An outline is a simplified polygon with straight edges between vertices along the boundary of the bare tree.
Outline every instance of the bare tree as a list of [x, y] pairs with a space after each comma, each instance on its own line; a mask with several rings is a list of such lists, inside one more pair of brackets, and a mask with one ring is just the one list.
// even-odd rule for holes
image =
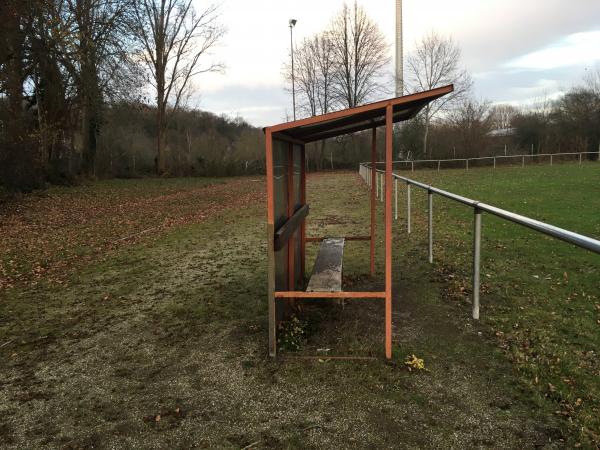
[[424, 155], [427, 154], [429, 129], [432, 120], [442, 112], [448, 110], [467, 96], [472, 86], [472, 80], [467, 71], [460, 66], [461, 51], [451, 38], [444, 38], [433, 31], [418, 42], [414, 51], [407, 59], [407, 83], [410, 90], [415, 91], [423, 91], [450, 84], [454, 84], [454, 92], [428, 104], [422, 111], [424, 125], [423, 146]]
[[383, 34], [375, 22], [368, 17], [364, 9], [355, 2], [350, 8], [346, 3], [340, 12], [331, 22], [329, 34], [332, 44], [335, 62], [334, 83], [334, 94], [337, 102], [343, 107], [353, 107], [363, 104], [386, 90], [383, 80], [386, 66], [390, 63], [389, 47]]
[[[333, 90], [335, 62], [333, 58], [333, 46], [328, 33], [324, 32], [304, 40], [295, 52], [295, 58], [294, 77], [300, 110], [306, 115], [313, 116], [330, 112], [334, 104]], [[322, 168], [326, 144], [323, 140], [320, 145], [316, 144], [318, 151], [316, 158], [318, 169]], [[291, 64], [287, 63], [284, 66], [284, 78], [291, 83]]]
[[584, 77], [584, 80], [586, 88], [593, 92], [596, 96], [600, 97], [600, 68], [596, 68], [589, 73]]
[[151, 78], [151, 83], [156, 91], [157, 116], [156, 169], [158, 174], [166, 174], [165, 138], [169, 112], [177, 111], [189, 93], [191, 79], [201, 73], [221, 70], [222, 66], [217, 63], [202, 65], [201, 60], [221, 39], [225, 31], [219, 22], [218, 9], [217, 5], [212, 5], [197, 14], [192, 4], [194, 0], [141, 0], [135, 2], [136, 27], [134, 25], [134, 33], [143, 46], [142, 56]]
[[480, 152], [487, 147], [489, 139], [489, 133], [492, 129], [493, 117], [489, 102], [469, 98], [465, 98], [450, 112], [448, 120], [455, 132], [458, 138], [458, 144], [462, 150], [463, 156], [470, 157], [476, 157], [480, 156]]
[[519, 113], [519, 109], [509, 104], [498, 104], [491, 107], [490, 114], [491, 124], [494, 130], [505, 130], [509, 129], [513, 127], [513, 122]]
[[127, 32], [133, 0], [56, 0], [53, 4], [55, 9], [52, 16], [62, 19], [62, 38], [56, 40], [61, 44], [62, 62], [73, 79], [80, 113], [80, 131], [82, 139], [82, 172], [87, 175], [93, 175], [96, 156], [98, 135], [101, 124], [101, 109], [115, 79], [120, 83], [125, 78], [117, 76], [127, 67], [129, 46]]

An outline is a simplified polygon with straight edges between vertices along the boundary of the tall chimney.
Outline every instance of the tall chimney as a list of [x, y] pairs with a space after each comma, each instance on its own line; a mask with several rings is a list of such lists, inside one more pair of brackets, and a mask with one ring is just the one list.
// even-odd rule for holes
[[404, 92], [403, 60], [403, 34], [402, 11], [402, 0], [396, 0], [396, 41], [395, 48], [396, 52], [395, 57], [395, 70], [396, 92], [396, 97], [402, 96]]

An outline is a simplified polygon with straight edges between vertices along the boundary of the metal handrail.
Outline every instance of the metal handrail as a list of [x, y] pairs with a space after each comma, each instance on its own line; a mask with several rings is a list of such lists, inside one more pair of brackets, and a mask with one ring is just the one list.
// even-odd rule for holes
[[[433, 186], [410, 179], [397, 174], [392, 174], [394, 179], [395, 211], [395, 218], [398, 219], [397, 184], [399, 179], [407, 184], [407, 232], [411, 234], [411, 202], [410, 187], [414, 186], [428, 192], [428, 220], [429, 262], [433, 263], [433, 195], [436, 194], [473, 208], [474, 212], [473, 275], [473, 319], [479, 319], [479, 286], [481, 235], [481, 215], [483, 211], [500, 218], [569, 243], [600, 255], [600, 241], [590, 237], [577, 233], [509, 211], [437, 188]], [[375, 181], [379, 198], [383, 199], [383, 191], [385, 170], [375, 169], [376, 175], [375, 180], [371, 179], [371, 164], [362, 163], [358, 166], [360, 174], [369, 186]]]
[[[549, 153], [530, 154], [508, 155], [501, 155], [478, 157], [460, 158], [438, 159], [410, 160], [398, 160], [392, 161], [392, 164], [401, 164], [422, 163], [464, 161], [489, 160], [499, 158], [516, 158], [551, 157], [555, 157], [569, 155], [582, 155], [591, 154], [600, 156], [600, 151], [598, 152], [571, 152]], [[374, 164], [385, 164], [385, 161], [378, 161]], [[359, 164], [369, 165], [371, 162], [363, 162]]]

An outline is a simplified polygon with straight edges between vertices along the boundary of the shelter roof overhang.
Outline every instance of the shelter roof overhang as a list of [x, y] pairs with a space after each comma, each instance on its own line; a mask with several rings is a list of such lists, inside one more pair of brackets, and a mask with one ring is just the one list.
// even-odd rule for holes
[[429, 103], [453, 91], [453, 85], [448, 85], [430, 90], [380, 101], [356, 107], [299, 120], [284, 123], [265, 128], [271, 132], [274, 139], [291, 140], [307, 143], [330, 138], [374, 128], [385, 125], [386, 106], [392, 105], [394, 123], [409, 120], [415, 116]]

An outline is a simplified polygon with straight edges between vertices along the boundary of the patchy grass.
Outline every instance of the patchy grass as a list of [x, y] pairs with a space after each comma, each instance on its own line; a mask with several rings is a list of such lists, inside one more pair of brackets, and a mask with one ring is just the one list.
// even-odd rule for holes
[[[395, 242], [394, 361], [383, 360], [383, 305], [377, 300], [305, 303], [302, 316], [304, 337], [300, 349], [275, 362], [266, 356], [267, 333], [265, 213], [263, 202], [246, 200], [262, 196], [263, 184], [244, 179], [231, 181], [213, 190], [193, 187], [189, 206], [217, 200], [222, 205], [200, 220], [179, 220], [173, 211], [173, 226], [162, 227], [150, 237], [114, 248], [104, 257], [71, 267], [62, 285], [43, 275], [35, 283], [22, 281], [0, 291], [0, 440], [4, 447], [99, 448], [239, 448], [253, 444], [257, 448], [456, 447], [560, 447], [575, 443], [578, 436], [564, 435], [563, 419], [553, 414], [553, 403], [535, 396], [536, 388], [520, 382], [523, 373], [515, 372], [494, 339], [492, 326], [470, 322], [465, 304], [439, 300], [449, 283], [435, 274], [422, 258], [423, 245], [416, 237], [406, 241], [399, 225]], [[368, 227], [368, 195], [356, 173], [309, 176], [310, 235], [364, 234]], [[368, 269], [368, 243], [348, 242], [345, 254], [344, 284], [357, 289], [381, 288], [384, 252], [378, 251], [378, 277], [372, 281], [364, 275]], [[170, 210], [171, 196], [151, 196], [153, 203], [131, 217]], [[404, 361], [413, 354], [424, 360], [426, 370], [408, 371]], [[333, 361], [328, 355], [377, 356], [373, 361]], [[128, 182], [119, 182], [122, 195], [135, 203], [141, 195], [130, 192]], [[24, 200], [21, 214], [38, 217], [37, 204]], [[285, 358], [302, 354], [322, 355], [320, 362]], [[316, 245], [309, 246], [309, 260], [315, 255]], [[378, 234], [381, 245], [381, 219]]]
[[[562, 419], [564, 431], [571, 436], [570, 444], [600, 447], [600, 261], [597, 255], [485, 214], [483, 220], [481, 326], [514, 365], [527, 395], [532, 392], [536, 405], [550, 408], [554, 414]], [[447, 190], [596, 238], [600, 238], [600, 166], [596, 163], [589, 163], [582, 166], [568, 165], [466, 171], [416, 172], [408, 176]], [[434, 201], [435, 221], [435, 262], [432, 269], [446, 285], [445, 296], [457, 304], [461, 312], [469, 309], [471, 268], [472, 210], [436, 196]], [[418, 258], [426, 258], [426, 195], [415, 189], [414, 202], [416, 230], [409, 240], [409, 248], [419, 251]], [[400, 205], [406, 204], [403, 188]], [[399, 225], [401, 232], [405, 230], [403, 220]], [[402, 206], [401, 214], [404, 221], [405, 210]]]

